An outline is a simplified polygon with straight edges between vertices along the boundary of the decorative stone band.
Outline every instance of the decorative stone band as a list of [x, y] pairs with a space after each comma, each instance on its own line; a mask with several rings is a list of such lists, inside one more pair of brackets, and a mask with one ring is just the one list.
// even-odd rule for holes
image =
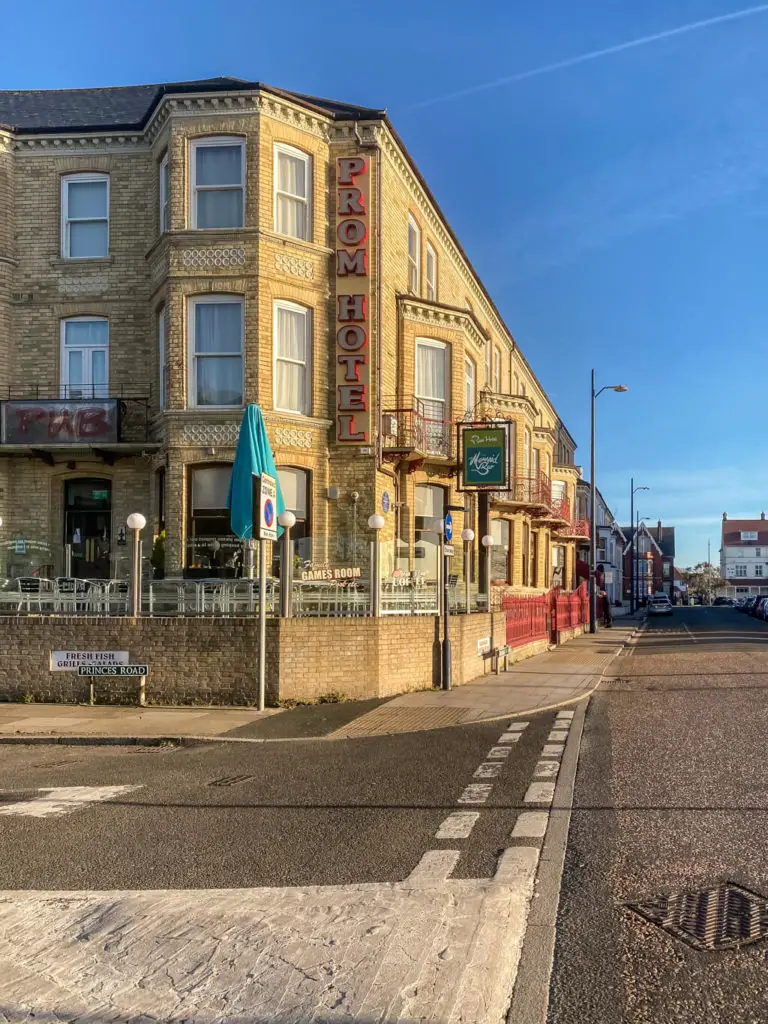
[[236, 444], [239, 432], [239, 423], [188, 423], [183, 426], [181, 434], [183, 441], [190, 444], [205, 445], [223, 445], [232, 446]]
[[275, 253], [275, 265], [278, 272], [289, 274], [298, 277], [309, 279], [314, 278], [314, 265], [311, 261], [283, 253]]
[[287, 427], [277, 427], [274, 434], [275, 444], [281, 446], [310, 449], [312, 445], [312, 436], [311, 432]]
[[180, 252], [182, 267], [189, 269], [195, 269], [199, 268], [210, 269], [245, 266], [245, 252], [243, 248], [228, 247], [223, 248], [189, 249]]

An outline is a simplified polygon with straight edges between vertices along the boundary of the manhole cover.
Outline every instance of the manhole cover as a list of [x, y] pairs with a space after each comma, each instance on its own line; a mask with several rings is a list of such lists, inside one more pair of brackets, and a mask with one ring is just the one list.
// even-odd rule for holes
[[627, 903], [626, 907], [697, 950], [716, 951], [734, 948], [758, 941], [768, 936], [768, 899], [733, 883], [726, 883], [715, 888], [663, 896], [646, 903]]
[[254, 779], [255, 775], [231, 775], [213, 781], [208, 785], [220, 787], [228, 787], [237, 785]]

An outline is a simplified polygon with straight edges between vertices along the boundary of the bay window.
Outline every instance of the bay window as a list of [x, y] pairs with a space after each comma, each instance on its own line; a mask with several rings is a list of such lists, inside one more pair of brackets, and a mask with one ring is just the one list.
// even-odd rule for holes
[[277, 410], [305, 415], [311, 415], [311, 311], [307, 308], [290, 302], [278, 301], [274, 305], [274, 406]]
[[450, 439], [450, 348], [446, 343], [425, 339], [416, 339], [416, 397], [424, 419], [423, 425], [424, 429], [426, 450], [435, 454], [448, 454]]
[[275, 231], [280, 234], [304, 240], [311, 240], [311, 158], [300, 150], [281, 144], [276, 144], [274, 151], [274, 209]]
[[243, 366], [244, 306], [242, 298], [229, 295], [215, 295], [191, 299], [189, 304], [190, 404], [196, 407], [240, 407], [243, 403]]
[[408, 288], [411, 293], [415, 295], [420, 295], [420, 260], [421, 232], [413, 216], [409, 214], [408, 221]]
[[426, 298], [431, 301], [437, 301], [437, 255], [432, 245], [427, 242], [426, 251]]
[[302, 561], [311, 560], [310, 496], [311, 492], [311, 480], [309, 472], [304, 469], [289, 467], [279, 467], [277, 473], [286, 510], [294, 513], [297, 521], [291, 530], [291, 539], [294, 543], [293, 554]]
[[78, 173], [62, 177], [61, 211], [62, 217], [62, 257], [69, 259], [103, 258], [108, 256], [109, 242], [109, 175], [101, 173]]
[[491, 535], [495, 541], [491, 551], [491, 578], [493, 582], [508, 583], [511, 552], [510, 533], [510, 521], [503, 519], [493, 519], [491, 523]]
[[218, 576], [234, 576], [237, 571], [236, 567], [241, 561], [241, 541], [233, 534], [230, 524], [230, 513], [227, 507], [227, 498], [232, 468], [230, 464], [190, 466], [188, 470], [188, 514], [186, 552], [186, 571], [187, 575]]
[[190, 145], [190, 177], [192, 229], [224, 228], [240, 228], [244, 223], [245, 142], [240, 138], [217, 136], [193, 141]]
[[474, 415], [476, 400], [476, 369], [474, 361], [468, 357], [465, 357], [465, 374], [464, 378], [465, 386], [464, 390], [465, 404], [465, 413], [470, 417]]

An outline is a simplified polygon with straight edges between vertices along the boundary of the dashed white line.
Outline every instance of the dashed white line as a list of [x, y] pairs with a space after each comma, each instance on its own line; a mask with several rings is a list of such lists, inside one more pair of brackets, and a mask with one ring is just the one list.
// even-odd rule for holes
[[407, 878], [407, 882], [416, 883], [420, 885], [444, 883], [448, 878], [454, 869], [460, 856], [460, 850], [431, 850], [425, 852], [416, 866]]
[[492, 789], [492, 784], [477, 783], [468, 785], [462, 793], [457, 802], [465, 804], [473, 804], [484, 803], [488, 798]]
[[522, 733], [518, 732], [514, 733], [510, 732], [505, 732], [499, 738], [498, 743], [502, 744], [505, 743], [514, 743], [518, 742], [521, 737]]
[[574, 711], [559, 711], [556, 717], [556, 721], [572, 721], [574, 715]]
[[561, 743], [553, 744], [548, 743], [543, 746], [542, 757], [561, 757], [565, 746]]
[[453, 813], [443, 821], [435, 835], [436, 839], [463, 839], [468, 838], [473, 828], [480, 816], [480, 812], [472, 811], [462, 811]]
[[500, 773], [502, 766], [501, 762], [491, 762], [480, 764], [473, 774], [473, 778], [496, 778]]
[[527, 811], [521, 813], [518, 818], [511, 833], [510, 838], [542, 838], [546, 832], [549, 816], [549, 812], [545, 811]]
[[567, 730], [561, 730], [556, 728], [551, 731], [548, 737], [548, 742], [560, 742], [564, 743], [567, 738], [568, 732]]
[[533, 774], [534, 774], [534, 778], [554, 778], [557, 776], [559, 769], [559, 763], [555, 760], [551, 761], [541, 761], [537, 764]]
[[507, 746], [493, 746], [486, 756], [486, 759], [504, 759], [508, 757], [511, 747]]
[[511, 722], [507, 727], [507, 732], [522, 732], [528, 727], [529, 723], [527, 722]]
[[524, 798], [524, 803], [530, 803], [551, 805], [554, 796], [555, 782], [534, 782], [529, 785]]

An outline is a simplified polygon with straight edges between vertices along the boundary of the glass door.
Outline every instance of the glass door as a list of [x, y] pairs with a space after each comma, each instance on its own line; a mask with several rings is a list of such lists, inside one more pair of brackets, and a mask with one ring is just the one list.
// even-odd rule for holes
[[72, 545], [72, 575], [79, 578], [108, 579], [110, 574], [111, 528], [111, 481], [99, 478], [82, 478], [65, 482], [64, 509], [64, 543]]

